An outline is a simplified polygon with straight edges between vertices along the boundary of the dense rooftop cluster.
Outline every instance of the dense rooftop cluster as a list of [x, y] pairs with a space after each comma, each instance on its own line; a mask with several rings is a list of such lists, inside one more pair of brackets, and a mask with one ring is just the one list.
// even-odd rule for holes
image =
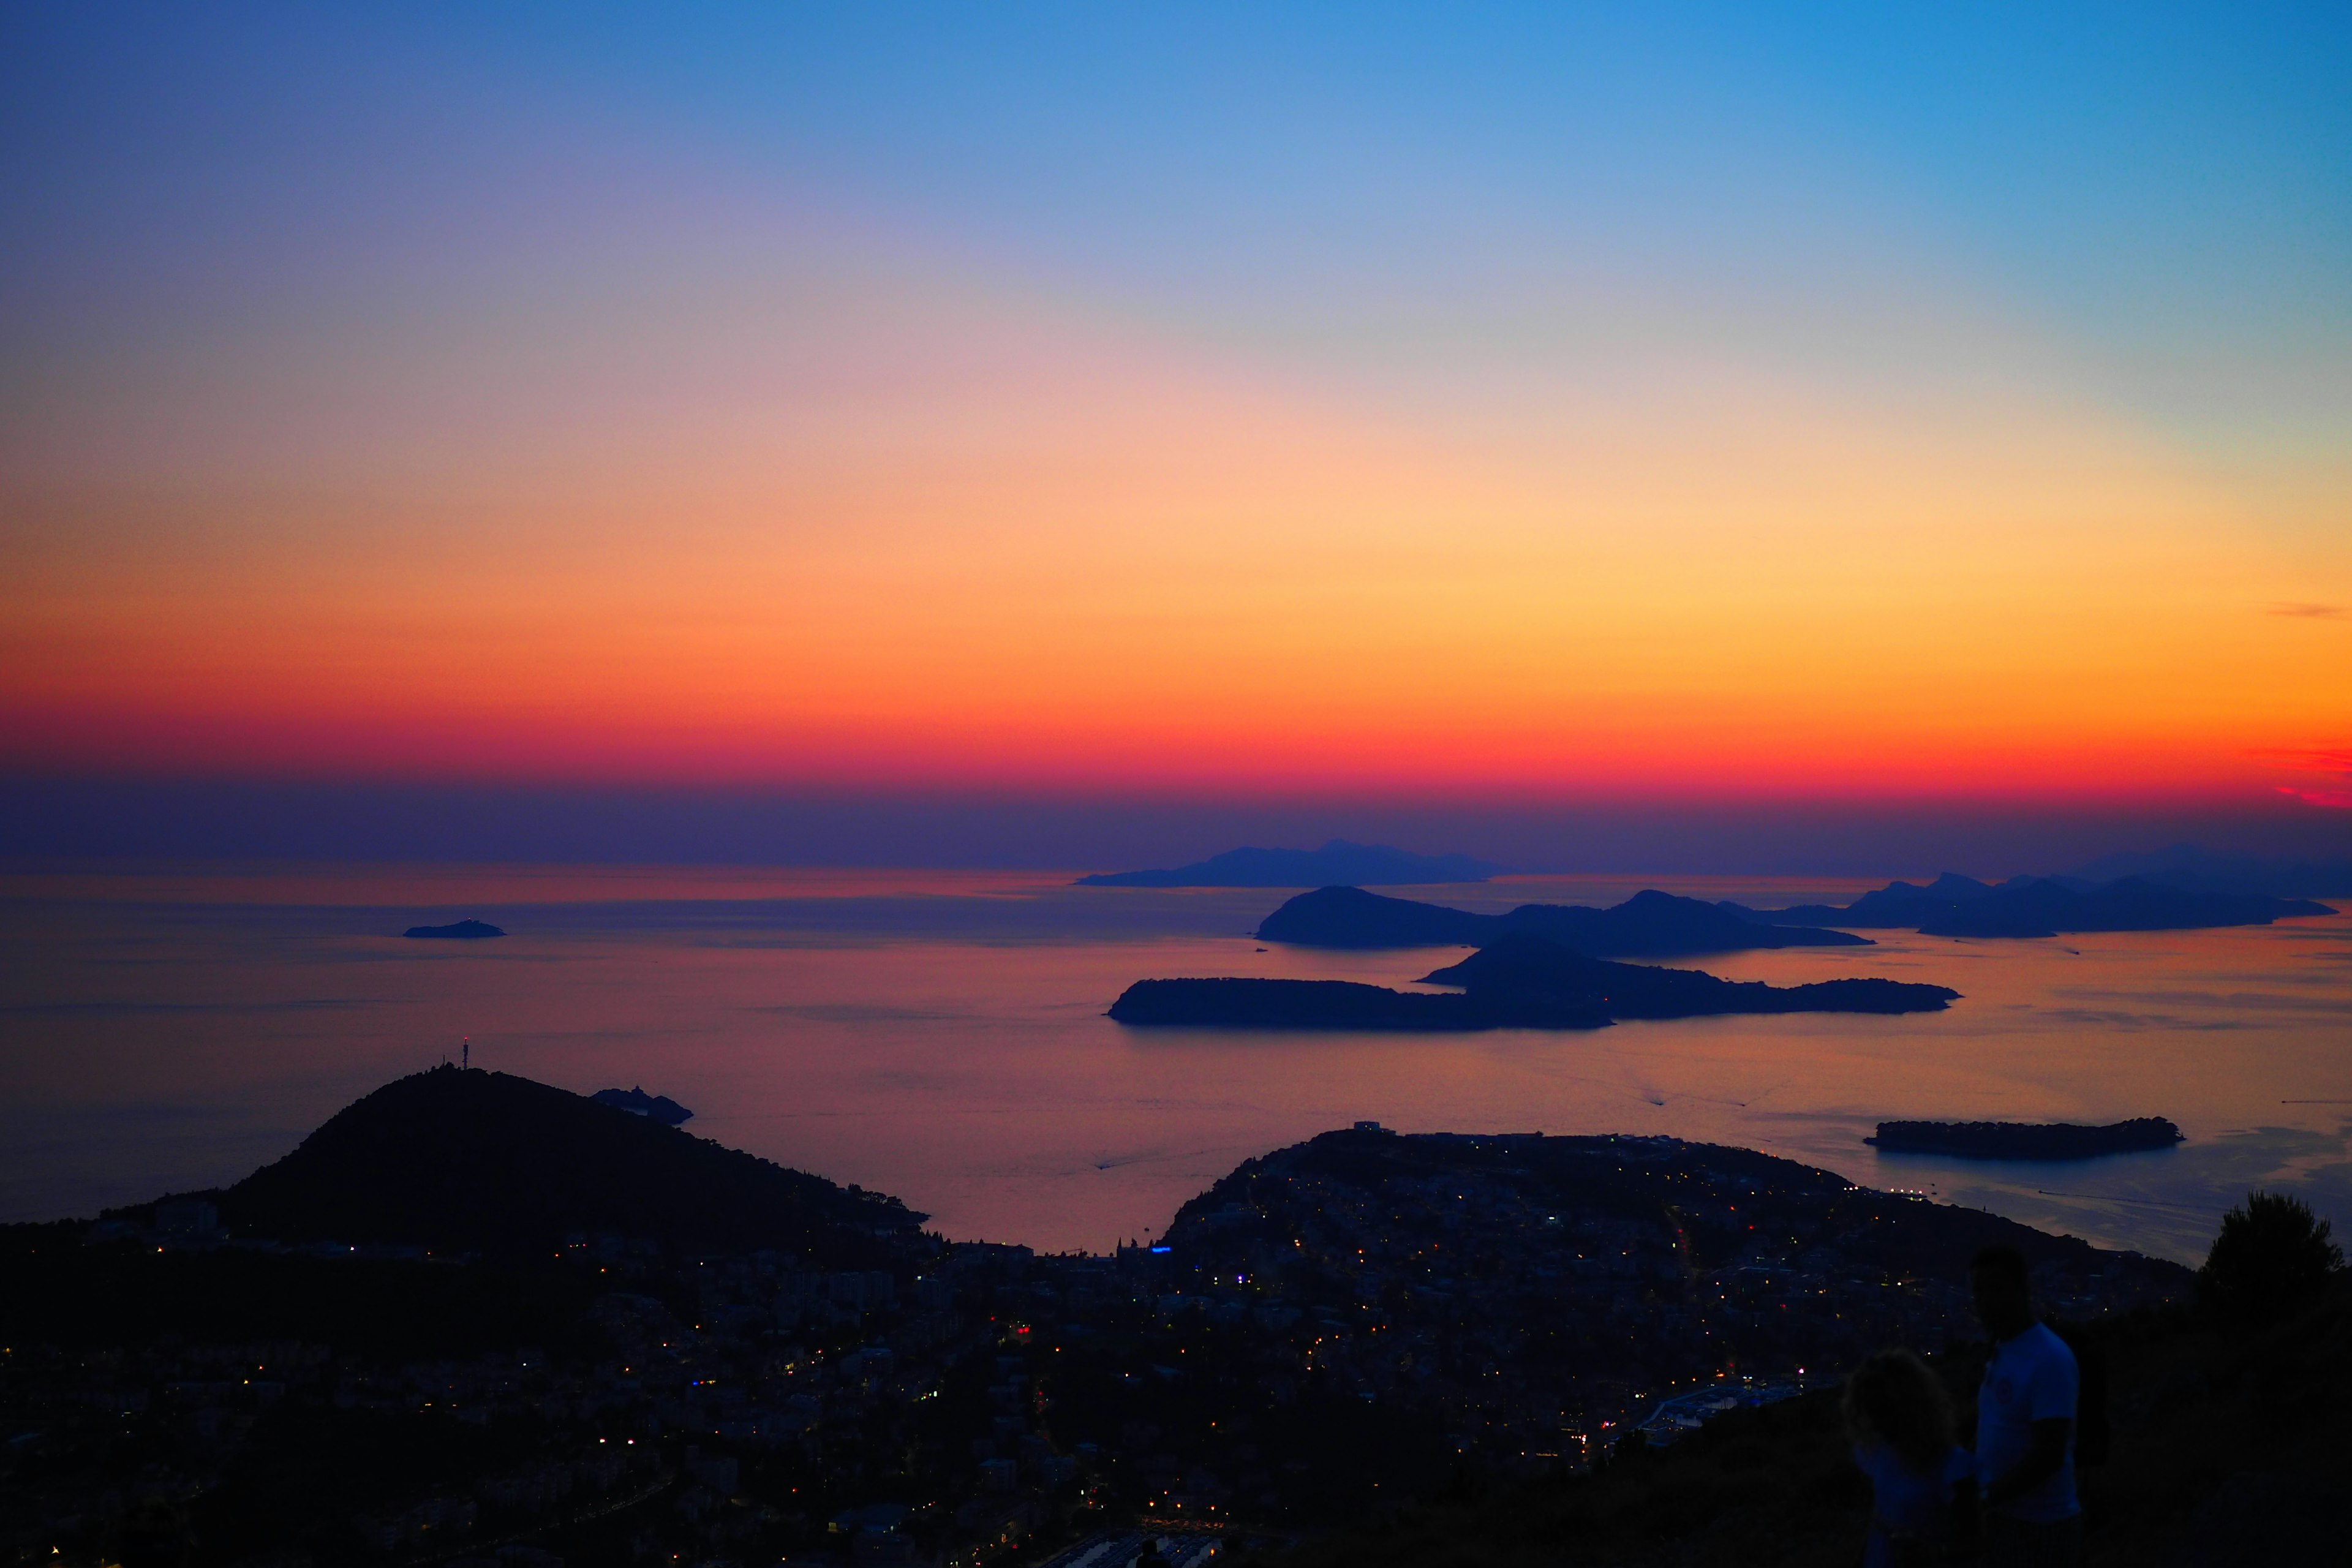
[[2146, 1303], [2182, 1290], [2187, 1278], [2176, 1266], [2043, 1235], [1984, 1214], [1853, 1186], [1832, 1173], [1749, 1152], [1661, 1139], [1433, 1135], [1405, 1138], [1370, 1129], [1328, 1135], [1247, 1163], [1182, 1210], [1167, 1239], [1191, 1277], [1282, 1303], [1299, 1317], [1291, 1337], [1302, 1364], [1324, 1371], [1365, 1401], [1406, 1403], [1441, 1423], [1458, 1450], [1503, 1464], [1583, 1454], [1591, 1444], [1642, 1419], [1659, 1399], [1701, 1385], [1782, 1384], [1842, 1370], [1861, 1353], [1891, 1342], [1932, 1347], [1975, 1333], [1962, 1285], [1967, 1257], [1993, 1239], [2022, 1245], [2036, 1264], [2042, 1300], [2060, 1314], [2084, 1315]]

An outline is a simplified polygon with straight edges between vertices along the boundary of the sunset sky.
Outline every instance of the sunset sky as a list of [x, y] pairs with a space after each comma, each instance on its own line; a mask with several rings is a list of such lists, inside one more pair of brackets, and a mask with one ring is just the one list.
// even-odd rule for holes
[[2176, 804], [2352, 819], [2352, 14], [2343, 7], [1884, 8], [952, 6], [22, 6], [0, 20], [0, 772], [16, 780], [256, 780], [1535, 802]]

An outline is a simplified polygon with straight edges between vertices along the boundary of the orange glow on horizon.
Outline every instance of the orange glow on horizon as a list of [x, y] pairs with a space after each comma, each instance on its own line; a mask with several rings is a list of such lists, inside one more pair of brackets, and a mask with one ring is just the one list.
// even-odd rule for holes
[[0, 689], [5, 765], [20, 770], [1405, 794], [1542, 797], [2255, 798], [2278, 789], [2337, 805], [2352, 674], [2352, 552], [2313, 520], [2340, 514], [2352, 478], [2280, 498], [2232, 488], [2092, 406], [2011, 385], [1973, 400], [1906, 408], [1734, 359], [1599, 363], [1452, 399], [1276, 374], [1231, 354], [973, 289], [906, 282], [763, 293], [750, 284], [598, 328], [560, 313], [370, 343], [383, 373], [321, 402], [327, 344], [220, 380], [208, 397], [128, 386], [103, 423], [10, 460]]

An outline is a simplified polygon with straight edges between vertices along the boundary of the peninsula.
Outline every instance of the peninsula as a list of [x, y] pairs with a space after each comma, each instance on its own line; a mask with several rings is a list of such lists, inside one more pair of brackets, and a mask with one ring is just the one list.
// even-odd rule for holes
[[1454, 945], [1484, 946], [1513, 934], [1543, 937], [1591, 958], [1660, 958], [1787, 947], [1871, 945], [1868, 940], [1847, 932], [1761, 921], [1724, 907], [1651, 889], [1608, 909], [1572, 905], [1527, 904], [1496, 916], [1366, 892], [1361, 888], [1331, 886], [1293, 898], [1264, 920], [1255, 934], [1261, 940], [1309, 947], [1358, 950]]
[[1130, 1026], [1395, 1032], [1459, 1032], [1502, 1028], [1590, 1029], [1624, 1019], [1660, 1019], [1725, 1015], [1840, 1012], [1890, 1015], [1945, 1009], [1959, 994], [1946, 987], [1872, 978], [1842, 979], [1788, 987], [1726, 980], [1700, 972], [1591, 959], [1544, 938], [1517, 934], [1424, 977], [1423, 983], [1459, 988], [1456, 994], [1412, 993], [1351, 982], [1243, 978], [1144, 980], [1130, 985], [1108, 1009], [1112, 1020]]
[[1958, 1122], [1916, 1121], [1881, 1121], [1874, 1136], [1863, 1140], [1885, 1152], [1930, 1153], [1974, 1159], [2028, 1161], [2065, 1161], [2170, 1148], [2185, 1139], [2175, 1122], [2164, 1118], [2144, 1117], [2095, 1127], [2067, 1123], [2036, 1124], [1993, 1121]]
[[1179, 868], [1089, 875], [1076, 879], [1076, 886], [1141, 888], [1316, 888], [1338, 884], [1402, 885], [1484, 882], [1500, 871], [1500, 867], [1460, 854], [1424, 856], [1385, 846], [1358, 844], [1334, 838], [1314, 850], [1243, 847]]

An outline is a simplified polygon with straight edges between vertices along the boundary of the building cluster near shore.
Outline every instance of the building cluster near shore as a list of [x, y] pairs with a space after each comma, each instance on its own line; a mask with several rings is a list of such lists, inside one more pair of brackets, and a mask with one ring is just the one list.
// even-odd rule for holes
[[[1067, 1256], [886, 1231], [889, 1266], [845, 1271], [772, 1249], [692, 1255], [624, 1234], [573, 1234], [545, 1265], [545, 1285], [578, 1303], [535, 1343], [419, 1357], [334, 1342], [332, 1323], [282, 1343], [169, 1342], [8, 1352], [0, 1402], [10, 1436], [6, 1542], [108, 1542], [202, 1514], [197, 1499], [235, 1493], [299, 1406], [315, 1435], [383, 1424], [480, 1457], [466, 1474], [424, 1467], [410, 1485], [320, 1486], [303, 1507], [369, 1500], [303, 1528], [384, 1563], [476, 1550], [597, 1559], [616, 1535], [632, 1556], [973, 1563], [1033, 1560], [1063, 1545], [1164, 1526], [1226, 1551], [1356, 1516], [1470, 1473], [1522, 1474], [1581, 1465], [1633, 1431], [1664, 1443], [1724, 1410], [1790, 1394], [1887, 1342], [1933, 1347], [1969, 1333], [1960, 1263], [1986, 1236], [2032, 1237], [2043, 1299], [2076, 1316], [2158, 1300], [2187, 1283], [2176, 1266], [2044, 1237], [1986, 1215], [1853, 1187], [1833, 1175], [1759, 1154], [1659, 1139], [1398, 1136], [1363, 1125], [1252, 1161], [1183, 1209], [1160, 1245]], [[358, 1269], [427, 1293], [504, 1265], [323, 1243], [289, 1253], [222, 1236], [215, 1215], [166, 1205], [160, 1228], [98, 1227], [79, 1245], [156, 1265], [251, 1258], [319, 1279]]]

